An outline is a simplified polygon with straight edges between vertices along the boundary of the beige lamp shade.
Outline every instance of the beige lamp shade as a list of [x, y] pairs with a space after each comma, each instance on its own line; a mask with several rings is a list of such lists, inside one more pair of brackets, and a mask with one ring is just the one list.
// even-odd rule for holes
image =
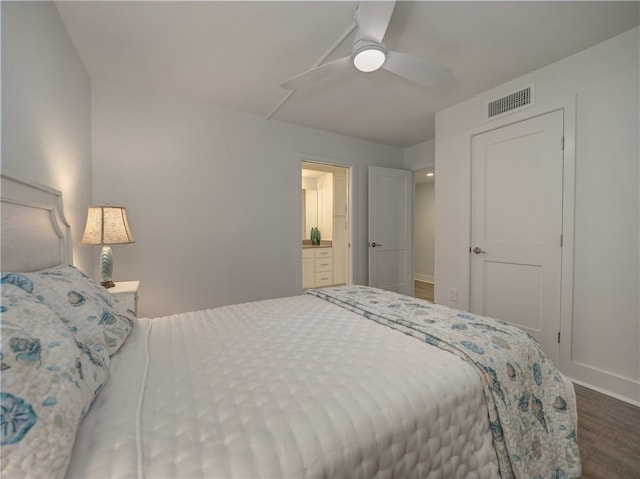
[[90, 206], [88, 210], [86, 225], [83, 237], [80, 243], [84, 245], [100, 245], [121, 244], [134, 243], [135, 241], [130, 230], [126, 215], [125, 208], [116, 206]]

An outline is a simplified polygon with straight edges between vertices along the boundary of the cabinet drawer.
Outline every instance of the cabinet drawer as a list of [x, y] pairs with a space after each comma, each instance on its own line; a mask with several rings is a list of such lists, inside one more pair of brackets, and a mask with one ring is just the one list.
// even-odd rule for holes
[[320, 272], [331, 271], [332, 269], [332, 258], [323, 258], [321, 259], [316, 259], [315, 262], [315, 270], [316, 272]]
[[332, 284], [332, 275], [331, 271], [326, 271], [328, 272], [317, 272], [315, 278], [315, 285], [318, 287], [323, 286], [327, 286]]
[[321, 248], [316, 250], [315, 251], [315, 257], [317, 258], [321, 258], [332, 257], [332, 248]]
[[315, 255], [314, 254], [314, 250], [312, 249], [307, 249], [303, 248], [302, 251], [302, 259], [314, 259]]

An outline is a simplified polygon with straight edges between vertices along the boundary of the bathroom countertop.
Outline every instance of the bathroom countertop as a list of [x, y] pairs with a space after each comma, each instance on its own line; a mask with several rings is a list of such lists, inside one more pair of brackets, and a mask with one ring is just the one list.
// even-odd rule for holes
[[318, 248], [328, 248], [332, 247], [332, 242], [328, 240], [321, 240], [321, 241], [320, 245], [312, 245], [309, 240], [303, 240], [302, 247], [303, 249]]

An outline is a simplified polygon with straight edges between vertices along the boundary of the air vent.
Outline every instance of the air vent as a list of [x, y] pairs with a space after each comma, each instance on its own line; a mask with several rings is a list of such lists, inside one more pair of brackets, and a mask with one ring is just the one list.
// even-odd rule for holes
[[533, 103], [533, 85], [532, 85], [525, 88], [489, 102], [487, 113], [489, 119], [525, 108], [531, 106]]

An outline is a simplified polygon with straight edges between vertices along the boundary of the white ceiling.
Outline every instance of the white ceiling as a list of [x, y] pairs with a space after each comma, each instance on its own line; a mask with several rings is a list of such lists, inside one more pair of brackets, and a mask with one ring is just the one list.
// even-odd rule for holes
[[[500, 84], [551, 63], [632, 28], [640, 23], [639, 1], [499, 2], [421, 2], [397, 2], [385, 39], [388, 48], [420, 56], [453, 69], [454, 80], [437, 87], [423, 87], [384, 71], [363, 74], [354, 68], [296, 91], [272, 118], [404, 148], [434, 138], [434, 113]], [[92, 79], [149, 89], [164, 94], [175, 95], [267, 118], [289, 92], [278, 85], [313, 66], [351, 25], [357, 3], [320, 1], [198, 2], [107, 2], [55, 2], [64, 23]], [[350, 55], [353, 39], [349, 36], [326, 61]]]

